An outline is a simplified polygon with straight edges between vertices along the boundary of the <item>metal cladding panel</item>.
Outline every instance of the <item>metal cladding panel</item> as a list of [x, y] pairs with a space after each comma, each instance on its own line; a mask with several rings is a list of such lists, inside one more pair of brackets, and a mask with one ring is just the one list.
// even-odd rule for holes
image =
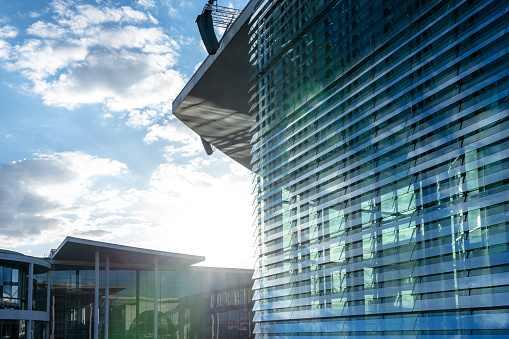
[[509, 310], [509, 222], [507, 199], [509, 195], [509, 45], [509, 2], [492, 0], [454, 1], [385, 1], [381, 0], [341, 1], [266, 1], [261, 5], [250, 21], [250, 55], [252, 75], [253, 155], [252, 162], [258, 179], [256, 184], [258, 221], [257, 226], [258, 263], [254, 275], [256, 338], [292, 337], [366, 338], [387, 336], [402, 338], [446, 337], [479, 338], [508, 337]]

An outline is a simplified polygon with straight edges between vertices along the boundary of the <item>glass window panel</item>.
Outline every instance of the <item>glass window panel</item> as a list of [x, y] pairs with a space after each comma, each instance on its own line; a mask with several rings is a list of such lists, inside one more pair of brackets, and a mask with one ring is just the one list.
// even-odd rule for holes
[[18, 283], [19, 275], [19, 270], [17, 269], [12, 269], [12, 280], [10, 280], [14, 283]]
[[12, 278], [12, 269], [8, 267], [3, 267], [3, 272], [4, 272], [3, 276], [3, 280], [4, 284], [6, 283], [10, 283]]

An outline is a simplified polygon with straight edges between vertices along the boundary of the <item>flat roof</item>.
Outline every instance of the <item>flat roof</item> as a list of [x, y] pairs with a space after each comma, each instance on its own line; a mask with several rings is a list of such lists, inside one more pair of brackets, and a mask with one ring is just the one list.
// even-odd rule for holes
[[154, 250], [145, 249], [134, 247], [103, 242], [71, 237], [67, 237], [51, 255], [51, 260], [55, 261], [66, 262], [74, 261], [77, 262], [89, 262], [94, 263], [95, 259], [95, 252], [98, 251], [101, 263], [105, 261], [106, 257], [110, 257], [110, 266], [123, 266], [130, 265], [134, 267], [144, 266], [153, 267], [156, 259], [158, 260], [158, 265], [167, 268], [181, 268], [189, 266], [205, 260], [205, 257]]
[[37, 274], [46, 272], [51, 269], [51, 264], [47, 260], [40, 258], [29, 256], [13, 251], [0, 249], [0, 264], [8, 264], [15, 268], [20, 268], [28, 272], [30, 262], [34, 264], [34, 274]]
[[253, 123], [249, 114], [249, 76], [250, 72], [248, 34], [248, 21], [260, 1], [256, 0], [251, 0], [231, 27], [225, 34], [220, 42], [220, 47], [216, 54], [208, 56], [174, 101], [172, 107], [174, 115], [186, 125], [215, 147], [246, 168], [251, 169], [250, 141], [253, 134], [249, 132]]

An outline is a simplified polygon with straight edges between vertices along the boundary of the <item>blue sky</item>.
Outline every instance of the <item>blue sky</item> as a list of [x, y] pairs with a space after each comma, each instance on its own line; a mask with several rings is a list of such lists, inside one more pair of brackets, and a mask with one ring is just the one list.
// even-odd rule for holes
[[[248, 171], [219, 152], [206, 156], [196, 135], [171, 115], [171, 102], [207, 55], [194, 22], [206, 1], [145, 0], [129, 1], [0, 0], [0, 247], [40, 256], [56, 246], [68, 235], [135, 246], [206, 256], [205, 265], [252, 268], [254, 260], [251, 179]], [[233, 0], [218, 4], [242, 9], [247, 1]]]

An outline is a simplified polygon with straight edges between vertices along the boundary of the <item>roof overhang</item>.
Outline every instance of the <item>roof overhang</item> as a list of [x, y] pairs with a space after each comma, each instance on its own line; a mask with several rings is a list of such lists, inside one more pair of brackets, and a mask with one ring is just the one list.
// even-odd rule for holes
[[248, 21], [255, 8], [257, 1], [250, 1], [232, 26], [225, 34], [220, 43], [220, 47], [215, 55], [209, 55], [173, 102], [173, 114], [186, 125], [215, 147], [246, 168], [251, 169], [250, 143], [252, 122], [249, 114], [249, 66]]
[[28, 272], [30, 264], [34, 264], [34, 273], [37, 274], [46, 272], [50, 270], [51, 264], [47, 260], [30, 256], [25, 255], [17, 252], [5, 250], [0, 250], [0, 263], [6, 263], [10, 265], [15, 268], [20, 268]]
[[157, 259], [160, 268], [171, 269], [181, 269], [205, 260], [204, 256], [198, 256], [145, 249], [96, 241], [89, 240], [71, 237], [67, 237], [60, 245], [56, 251], [52, 253], [51, 258], [54, 263], [66, 263], [77, 262], [82, 264], [87, 262], [93, 264], [95, 260], [95, 253], [99, 252], [100, 261], [103, 263], [108, 256], [111, 267], [131, 267], [135, 268], [144, 267], [152, 267]]

